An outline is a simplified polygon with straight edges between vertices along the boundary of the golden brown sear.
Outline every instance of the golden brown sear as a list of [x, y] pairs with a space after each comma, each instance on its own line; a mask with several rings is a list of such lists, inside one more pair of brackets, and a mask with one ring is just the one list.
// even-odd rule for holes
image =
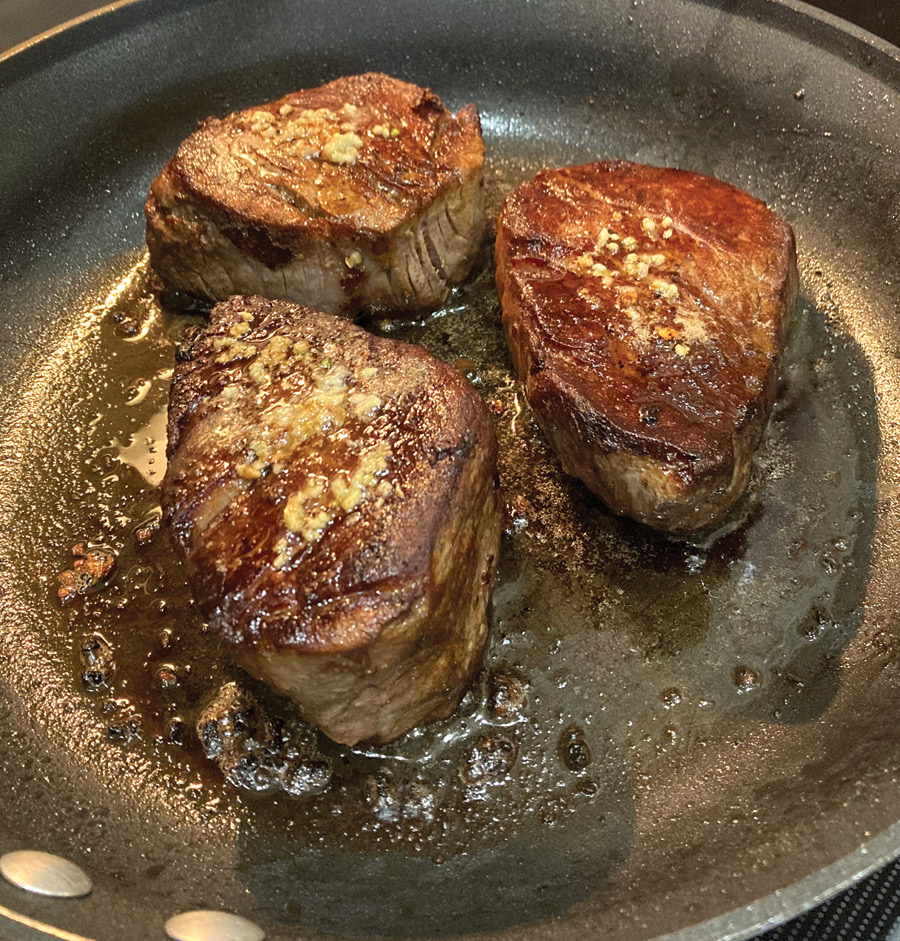
[[298, 91], [278, 100], [219, 118], [209, 117], [189, 136], [153, 183], [146, 206], [148, 248], [155, 271], [169, 288], [215, 301], [237, 294], [255, 294], [297, 302], [331, 313], [352, 316], [364, 308], [388, 315], [416, 314], [436, 308], [465, 277], [480, 254], [484, 230], [483, 164], [484, 150], [477, 107], [469, 103], [454, 116], [432, 91], [378, 73], [343, 77], [320, 87]]
[[162, 507], [176, 546], [184, 557], [191, 590], [214, 631], [248, 671], [294, 699], [305, 716], [336, 742], [390, 742], [419, 724], [449, 716], [472, 681], [486, 637], [486, 606], [499, 552], [500, 513], [496, 479], [496, 442], [485, 405], [466, 378], [419, 347], [370, 335], [345, 320], [280, 301], [237, 297], [214, 307], [209, 325], [196, 331], [179, 356], [170, 397], [168, 466], [162, 489]]
[[790, 227], [757, 199], [721, 181], [694, 173], [623, 162], [601, 162], [540, 172], [508, 196], [498, 222], [496, 277], [502, 301], [504, 327], [517, 372], [543, 431], [567, 472], [582, 479], [612, 510], [662, 530], [686, 533], [721, 519], [748, 486], [752, 459], [770, 414], [787, 319], [795, 301], [798, 280], [794, 240]]

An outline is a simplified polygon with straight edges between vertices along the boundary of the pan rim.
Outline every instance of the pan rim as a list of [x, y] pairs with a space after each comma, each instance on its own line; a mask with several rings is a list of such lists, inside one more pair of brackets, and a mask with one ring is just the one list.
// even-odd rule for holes
[[[12, 61], [19, 63], [31, 50], [45, 51], [55, 38], [62, 35], [69, 35], [86, 24], [103, 19], [108, 22], [112, 15], [131, 7], [137, 8], [164, 7], [169, 0], [115, 0], [113, 2], [64, 21], [21, 42], [0, 53], [0, 80], [4, 79], [1, 71]], [[900, 64], [900, 48], [864, 28], [827, 11], [815, 7], [803, 0], [766, 0], [770, 6], [784, 8], [812, 20], [817, 21], [835, 30], [865, 43], [896, 63]], [[719, 0], [691, 0], [704, 5], [711, 5]], [[161, 14], [162, 10], [154, 10], [147, 15], [153, 17]]]
[[80, 25], [125, 7], [139, 3], [142, 0], [115, 0], [115, 2], [100, 6], [83, 14], [66, 20], [19, 43], [0, 53], [0, 64], [5, 63], [9, 60], [60, 34], [68, 31]]
[[[755, 900], [750, 904], [672, 933], [659, 936], [655, 941], [741, 941], [785, 923], [837, 895], [900, 856], [900, 825], [898, 821], [850, 853], [807, 877]], [[15, 76], [6, 74], [7, 69], [18, 67], [19, 75], [26, 75], [55, 59], [62, 46], [56, 47], [56, 41], [62, 42], [80, 32], [90, 43], [89, 24], [95, 27], [97, 36], [106, 36], [115, 25], [122, 29], [135, 24], [141, 19], [154, 20], [173, 10], [184, 9], [184, 0], [116, 0], [50, 28], [0, 53], [0, 88]], [[865, 29], [800, 0], [763, 0], [769, 8], [781, 8], [806, 19], [812, 20], [864, 44], [889, 60], [893, 67], [900, 65], [900, 48]], [[31, 936], [65, 941], [94, 941], [87, 936], [73, 933], [0, 905], [0, 918], [35, 933]], [[697, 5], [720, 6], [723, 0], [689, 0]], [[190, 0], [192, 6], [205, 5], [216, 0]]]
[[803, 0], [767, 0], [772, 6], [783, 7], [810, 19], [816, 20], [838, 31], [860, 40], [873, 47], [900, 65], [900, 48], [864, 28], [827, 11], [815, 7]]

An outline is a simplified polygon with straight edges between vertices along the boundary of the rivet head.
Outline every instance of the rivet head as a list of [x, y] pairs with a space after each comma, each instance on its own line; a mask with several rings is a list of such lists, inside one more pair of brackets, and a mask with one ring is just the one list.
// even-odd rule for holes
[[10, 883], [27, 891], [46, 896], [61, 898], [75, 898], [84, 896], [92, 892], [92, 882], [85, 872], [77, 865], [61, 857], [41, 851], [24, 850], [7, 853], [0, 858], [0, 873]]
[[172, 917], [165, 923], [165, 930], [168, 936], [176, 941], [263, 941], [265, 934], [258, 926], [239, 916], [224, 912], [209, 910], [198, 910], [181, 913]]

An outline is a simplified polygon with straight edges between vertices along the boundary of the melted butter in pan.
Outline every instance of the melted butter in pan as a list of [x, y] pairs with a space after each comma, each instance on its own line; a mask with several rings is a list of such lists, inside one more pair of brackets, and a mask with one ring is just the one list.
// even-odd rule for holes
[[[455, 715], [379, 749], [337, 747], [304, 724], [291, 705], [247, 677], [223, 656], [193, 607], [182, 570], [159, 520], [158, 487], [165, 469], [165, 410], [176, 342], [196, 317], [162, 307], [149, 288], [145, 262], [137, 257], [128, 278], [114, 282], [65, 356], [29, 392], [45, 404], [21, 443], [42, 473], [23, 485], [27, 496], [16, 505], [17, 525], [36, 529], [28, 565], [41, 571], [38, 590], [56, 606], [43, 643], [69, 662], [74, 693], [89, 706], [108, 748], [132, 752], [148, 765], [174, 768], [170, 786], [184, 789], [211, 817], [224, 812], [283, 820], [296, 837], [320, 846], [389, 847], [443, 861], [479, 846], [503, 845], [524, 828], [587, 828], [610, 859], [583, 859], [586, 870], [614, 864], [628, 850], [635, 793], [736, 722], [790, 723], [819, 715], [834, 695], [837, 654], [854, 631], [866, 565], [866, 426], [847, 404], [861, 368], [859, 350], [811, 307], [799, 307], [778, 400], [749, 492], [719, 530], [678, 542], [612, 516], [561, 469], [541, 438], [510, 370], [489, 265], [440, 312], [423, 322], [369, 325], [377, 331], [420, 344], [466, 373], [490, 406], [498, 435], [506, 527], [483, 672]], [[77, 591], [64, 603], [55, 600], [58, 573], [71, 571]], [[86, 554], [99, 547], [115, 557], [110, 571], [90, 568]]]

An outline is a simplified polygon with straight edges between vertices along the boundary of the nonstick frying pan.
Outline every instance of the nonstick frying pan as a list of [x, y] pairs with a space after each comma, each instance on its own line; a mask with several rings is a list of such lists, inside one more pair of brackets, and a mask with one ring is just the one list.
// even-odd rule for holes
[[[0, 62], [0, 125], [6, 130], [0, 174], [0, 628], [0, 758], [6, 797], [0, 804], [0, 849], [47, 849], [80, 863], [95, 881], [94, 894], [80, 901], [46, 901], [0, 884], [9, 937], [156, 938], [175, 911], [220, 907], [252, 918], [274, 939], [339, 936], [652, 939], [738, 939], [812, 905], [900, 852], [900, 596], [899, 282], [895, 264], [900, 250], [900, 53], [797, 2], [657, 0], [513, 2], [142, 0], [82, 22]], [[314, 798], [233, 788], [197, 752], [191, 723], [217, 685], [240, 679], [202, 632], [163, 534], [155, 530], [155, 486], [162, 458], [159, 422], [173, 346], [189, 317], [164, 308], [148, 290], [141, 208], [150, 180], [198, 119], [368, 68], [434, 87], [449, 104], [479, 103], [488, 148], [490, 205], [537, 168], [615, 156], [709, 172], [759, 195], [794, 225], [803, 281], [775, 412], [749, 494], [718, 532], [674, 542], [609, 516], [563, 475], [543, 446], [508, 372], [488, 265], [441, 316], [397, 331], [461, 366], [496, 407], [508, 524], [483, 677], [456, 717], [381, 752], [351, 753], [320, 743], [334, 774], [331, 790]], [[104, 591], [61, 605], [55, 581], [83, 540], [118, 558]], [[99, 632], [116, 649], [116, 674], [92, 693], [80, 680], [83, 639]], [[524, 698], [512, 712], [490, 708], [512, 683]]]

